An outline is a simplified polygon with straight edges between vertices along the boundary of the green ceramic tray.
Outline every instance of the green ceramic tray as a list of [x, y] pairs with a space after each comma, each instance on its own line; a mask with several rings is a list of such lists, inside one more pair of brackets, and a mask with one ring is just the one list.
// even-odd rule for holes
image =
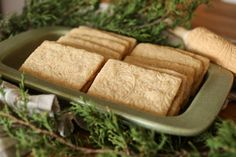
[[[26, 80], [25, 82], [26, 86], [45, 93], [53, 93], [67, 100], [79, 100], [81, 96], [88, 100], [95, 102], [98, 108], [105, 109], [103, 108], [108, 107], [115, 113], [130, 121], [147, 128], [153, 129], [157, 131], [176, 135], [189, 136], [197, 135], [206, 129], [212, 123], [222, 107], [232, 86], [233, 80], [233, 75], [228, 71], [215, 65], [211, 64], [202, 86], [199, 91], [189, 105], [189, 106], [183, 113], [178, 116], [168, 117], [161, 117], [138, 111], [107, 101], [88, 96], [84, 93], [78, 91], [66, 89], [59, 86], [53, 85], [47, 82], [28, 75], [25, 76]], [[68, 28], [54, 27], [49, 28], [44, 28], [35, 30], [31, 30], [6, 40], [0, 43], [0, 73], [4, 79], [10, 81], [19, 82], [21, 74], [17, 70], [34, 49], [44, 40], [55, 40], [70, 30]]]

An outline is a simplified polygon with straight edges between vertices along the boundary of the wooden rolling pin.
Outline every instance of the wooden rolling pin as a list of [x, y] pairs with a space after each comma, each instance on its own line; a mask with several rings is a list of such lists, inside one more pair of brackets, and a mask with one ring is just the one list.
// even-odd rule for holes
[[213, 62], [231, 71], [236, 75], [236, 45], [233, 44], [226, 40], [222, 37], [214, 33], [207, 29], [202, 27], [198, 27], [192, 30], [187, 30], [181, 27], [176, 27], [172, 32], [176, 35], [183, 39], [185, 46], [186, 49], [190, 51], [195, 52], [199, 54], [207, 57]]

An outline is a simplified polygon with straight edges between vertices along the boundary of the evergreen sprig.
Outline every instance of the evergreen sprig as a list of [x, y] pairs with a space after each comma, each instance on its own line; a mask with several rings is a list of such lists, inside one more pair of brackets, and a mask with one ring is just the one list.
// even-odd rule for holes
[[[224, 122], [217, 124], [219, 129], [218, 130], [216, 136], [211, 138], [207, 139], [206, 143], [210, 150], [209, 156], [236, 156], [236, 127], [234, 122], [230, 121], [224, 121]], [[216, 155], [217, 154], [219, 155]]]
[[[20, 95], [19, 99], [22, 100], [27, 100], [27, 101], [21, 101], [21, 104], [16, 104], [17, 106], [11, 108], [8, 104], [4, 104], [4, 106], [0, 111], [0, 124], [9, 136], [14, 139], [18, 141], [16, 148], [18, 148], [18, 152], [24, 150], [28, 150], [30, 149], [35, 157], [47, 157], [52, 155], [55, 156], [76, 156], [79, 154], [100, 154], [113, 152], [112, 150], [104, 149], [89, 148], [74, 144], [70, 138], [64, 138], [60, 136], [57, 131], [56, 125], [57, 121], [54, 117], [49, 116], [48, 112], [33, 113], [29, 113], [26, 106], [28, 102], [28, 91], [24, 87], [24, 80], [22, 79], [19, 86], [20, 90]], [[4, 91], [2, 86], [0, 91]], [[4, 95], [4, 92], [0, 93]], [[17, 153], [18, 155], [21, 153]]]
[[[57, 26], [76, 27], [80, 25], [86, 25], [134, 37], [141, 42], [148, 42], [164, 44], [168, 44], [166, 40], [167, 38], [166, 30], [177, 25], [188, 25], [195, 9], [201, 4], [209, 2], [206, 0], [176, 0], [172, 1], [158, 0], [112, 0], [109, 8], [105, 11], [100, 11], [99, 6], [100, 0], [26, 0], [26, 5], [21, 15], [15, 15], [5, 18], [0, 21], [0, 39], [2, 40], [21, 32], [34, 28], [49, 26]], [[171, 21], [173, 22], [166, 22]]]
[[[46, 157], [51, 155], [56, 156], [72, 156], [70, 157], [86, 154], [95, 154], [101, 157], [112, 156], [112, 157], [125, 156], [149, 157], [160, 156], [174, 156], [221, 156], [236, 155], [235, 145], [236, 137], [235, 135], [236, 127], [235, 123], [228, 121], [217, 120], [206, 132], [196, 137], [181, 137], [158, 133], [141, 127], [128, 122], [112, 113], [108, 108], [107, 111], [101, 111], [96, 108], [94, 103], [81, 99], [81, 101], [71, 103], [72, 106], [67, 110], [62, 112], [73, 112], [76, 117], [80, 118], [83, 127], [75, 126], [78, 127], [71, 137], [61, 137], [57, 131], [57, 120], [45, 113], [34, 113], [29, 115], [27, 111], [20, 108], [10, 108], [6, 105], [0, 112], [0, 123], [9, 136], [17, 140], [19, 151], [26, 149], [31, 151], [35, 156], [42, 157]], [[90, 140], [81, 140], [81, 138]], [[19, 88], [23, 88], [22, 84]]]

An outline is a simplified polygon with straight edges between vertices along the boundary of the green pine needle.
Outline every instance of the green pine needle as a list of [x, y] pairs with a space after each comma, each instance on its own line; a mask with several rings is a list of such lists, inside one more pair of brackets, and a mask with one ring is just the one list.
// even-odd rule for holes
[[[85, 123], [89, 136], [90, 142], [82, 143], [76, 146], [90, 145], [91, 148], [100, 148], [105, 149], [109, 148], [109, 151], [100, 151], [96, 153], [101, 157], [112, 156], [134, 156], [143, 157], [150, 156], [148, 157], [163, 156], [206, 156], [207, 153], [210, 156], [220, 156], [235, 155], [235, 145], [236, 138], [235, 134], [236, 130], [236, 126], [233, 122], [223, 121], [216, 121], [214, 125], [206, 132], [201, 135], [192, 138], [173, 136], [157, 133], [151, 130], [146, 129], [124, 121], [108, 110], [106, 111], [98, 111], [96, 108], [94, 103], [84, 100], [77, 102], [73, 102], [69, 110], [79, 117], [82, 118]], [[34, 114], [30, 116], [26, 113], [21, 115], [25, 117], [19, 117], [17, 113], [22, 111], [17, 110], [13, 110], [5, 106], [0, 112], [0, 123], [8, 134], [19, 142], [18, 146], [19, 150], [31, 148], [34, 155], [41, 157], [52, 155], [61, 156], [75, 156], [78, 152], [69, 147], [55, 137], [56, 131], [56, 121], [49, 118], [47, 114]], [[22, 127], [18, 127], [25, 123], [27, 124]], [[69, 140], [70, 139], [65, 138], [64, 141]], [[10, 118], [5, 115], [11, 115]], [[83, 151], [79, 153], [83, 154]]]
[[236, 157], [236, 126], [234, 122], [230, 121], [223, 121], [223, 122], [218, 124], [218, 128], [220, 128], [217, 130], [216, 137], [211, 138], [206, 141], [207, 146], [210, 148], [210, 156], [214, 156], [214, 154], [228, 154], [226, 155], [230, 154], [234, 154]]
[[[169, 1], [161, 0], [160, 1], [154, 0], [126, 0], [112, 1], [111, 5], [107, 11], [103, 12], [99, 11], [99, 0], [27, 0], [23, 13], [19, 15], [15, 15], [5, 18], [0, 21], [0, 39], [2, 40], [19, 33], [30, 29], [48, 26], [58, 26], [77, 27], [80, 25], [86, 25], [134, 37], [141, 42], [149, 42], [163, 44], [169, 44], [167, 40], [167, 36], [164, 32], [168, 29], [176, 26], [177, 25], [189, 25], [192, 16], [195, 9], [201, 4], [207, 3], [207, 0], [198, 0], [194, 1], [184, 0]], [[172, 20], [172, 24], [165, 22], [169, 19]]]

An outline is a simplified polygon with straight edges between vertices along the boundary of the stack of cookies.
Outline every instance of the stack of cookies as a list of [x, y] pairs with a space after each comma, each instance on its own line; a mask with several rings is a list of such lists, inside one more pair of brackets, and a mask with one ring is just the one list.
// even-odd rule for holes
[[177, 115], [182, 107], [188, 102], [190, 96], [193, 96], [197, 91], [207, 71], [209, 64], [209, 60], [204, 57], [178, 49], [145, 43], [141, 43], [136, 46], [136, 39], [113, 33], [91, 28], [85, 26], [81, 26], [70, 31], [70, 32], [58, 39], [58, 41], [45, 41], [26, 59], [25, 63], [21, 66], [20, 70], [26, 73], [60, 86], [71, 89], [82, 91], [92, 96], [98, 97], [102, 99], [114, 102], [125, 107], [140, 111], [162, 116], [170, 116]]

